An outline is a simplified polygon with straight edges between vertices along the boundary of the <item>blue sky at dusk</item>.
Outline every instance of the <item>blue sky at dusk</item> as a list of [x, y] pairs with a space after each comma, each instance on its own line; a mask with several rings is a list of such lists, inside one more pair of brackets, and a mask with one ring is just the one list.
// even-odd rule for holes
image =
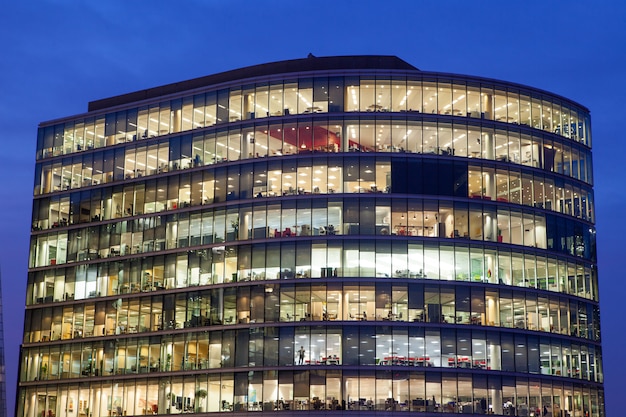
[[376, 1], [345, 1], [319, 0], [306, 2], [245, 0], [123, 1], [119, 0], [93, 1], [36, 0], [4, 2], [0, 16], [0, 37], [3, 45], [0, 58], [0, 260], [2, 273], [8, 412], [13, 415], [25, 299], [37, 126], [40, 122], [85, 112], [89, 101], [251, 65], [314, 55], [395, 55], [423, 70], [457, 73], [500, 79], [540, 88], [565, 96], [591, 109], [592, 120], [599, 268], [607, 416], [618, 415], [626, 372], [624, 322], [618, 307], [624, 304], [625, 293], [619, 261], [626, 260], [625, 180], [626, 150], [626, 2], [622, 1]]

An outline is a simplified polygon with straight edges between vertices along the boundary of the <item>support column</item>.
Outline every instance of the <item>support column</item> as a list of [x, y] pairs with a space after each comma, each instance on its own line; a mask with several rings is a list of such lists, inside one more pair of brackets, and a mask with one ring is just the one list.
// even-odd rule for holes
[[489, 396], [491, 400], [491, 404], [492, 410], [494, 414], [500, 415], [503, 413], [502, 404], [502, 390], [500, 389], [489, 389]]
[[484, 159], [495, 160], [494, 134], [489, 133], [483, 133], [482, 138], [482, 154]]
[[493, 118], [493, 95], [489, 94], [485, 94], [482, 98], [483, 98], [482, 107], [482, 118], [492, 120]]
[[[484, 224], [483, 224], [485, 240], [494, 242], [498, 240], [497, 238], [498, 234], [497, 219], [493, 213], [487, 213], [484, 217]], [[490, 267], [493, 274], [494, 271], [493, 264], [488, 266]]]

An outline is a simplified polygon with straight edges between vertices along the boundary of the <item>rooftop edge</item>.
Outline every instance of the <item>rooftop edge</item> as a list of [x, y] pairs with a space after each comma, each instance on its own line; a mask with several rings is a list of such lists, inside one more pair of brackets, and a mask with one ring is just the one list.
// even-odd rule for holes
[[89, 102], [88, 107], [89, 112], [145, 100], [189, 90], [241, 79], [285, 73], [332, 70], [361, 69], [378, 69], [399, 70], [420, 71], [416, 67], [395, 56], [365, 55], [349, 56], [316, 57], [311, 54], [306, 58], [274, 62], [251, 66], [178, 82], [102, 99]]

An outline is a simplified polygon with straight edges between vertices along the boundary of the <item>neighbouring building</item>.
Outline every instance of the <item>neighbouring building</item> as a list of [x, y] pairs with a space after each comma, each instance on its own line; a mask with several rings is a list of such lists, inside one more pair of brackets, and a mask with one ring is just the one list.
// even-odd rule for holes
[[[6, 385], [6, 373], [5, 350], [4, 337], [3, 322], [3, 307], [2, 298], [1, 285], [0, 286], [0, 417], [7, 417]], [[1, 273], [0, 275], [0, 284], [1, 284]]]

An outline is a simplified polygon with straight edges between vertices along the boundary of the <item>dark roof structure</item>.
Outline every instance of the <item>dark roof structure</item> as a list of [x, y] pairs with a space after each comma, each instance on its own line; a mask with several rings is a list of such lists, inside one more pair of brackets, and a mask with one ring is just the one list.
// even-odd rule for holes
[[315, 71], [338, 70], [360, 70], [369, 69], [376, 70], [380, 69], [391, 70], [418, 71], [420, 70], [396, 56], [349, 56], [315, 57], [311, 53], [308, 58], [282, 61], [251, 66], [179, 82], [156, 87], [89, 102], [88, 111], [94, 111], [158, 97], [166, 95], [241, 79], [280, 74]]

